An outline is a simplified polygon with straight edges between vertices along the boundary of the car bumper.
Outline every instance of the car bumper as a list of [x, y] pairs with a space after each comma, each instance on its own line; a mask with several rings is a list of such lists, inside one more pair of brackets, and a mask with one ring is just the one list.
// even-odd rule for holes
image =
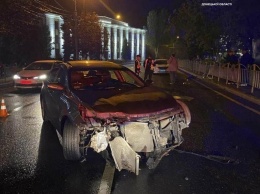
[[155, 69], [153, 73], [156, 74], [163, 74], [168, 73], [166, 68], [158, 68], [156, 69]]
[[14, 83], [14, 87], [17, 88], [25, 89], [28, 88], [28, 89], [31, 88], [41, 88], [42, 86], [42, 81], [36, 80], [15, 80]]

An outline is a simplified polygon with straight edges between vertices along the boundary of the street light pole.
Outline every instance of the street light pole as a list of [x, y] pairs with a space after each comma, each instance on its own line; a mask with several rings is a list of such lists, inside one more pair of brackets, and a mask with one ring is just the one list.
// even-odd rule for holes
[[75, 60], [78, 60], [78, 44], [77, 29], [78, 22], [77, 19], [78, 21], [77, 14], [77, 0], [74, 0], [75, 5], [74, 14], [74, 20], [75, 18], [74, 25], [75, 23], [74, 30], [75, 45]]

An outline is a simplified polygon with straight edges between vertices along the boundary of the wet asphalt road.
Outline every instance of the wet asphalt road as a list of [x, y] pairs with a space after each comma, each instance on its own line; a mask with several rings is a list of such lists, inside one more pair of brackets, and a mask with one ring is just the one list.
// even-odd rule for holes
[[[189, 107], [192, 114], [192, 121], [189, 129], [183, 129], [184, 142], [179, 148], [163, 158], [161, 162], [155, 170], [146, 169], [145, 163], [141, 163], [139, 177], [127, 171], [115, 172], [112, 188], [112, 194], [128, 194], [136, 193], [145, 194], [170, 193], [174, 194], [207, 193], [233, 193], [260, 193], [260, 124], [259, 115], [227, 99], [215, 92], [198, 84], [196, 79], [186, 82], [186, 76], [178, 75], [177, 83], [173, 86], [168, 85], [168, 75], [157, 75], [153, 77], [154, 85], [171, 92], [174, 97], [182, 99]], [[82, 163], [65, 161], [63, 157], [61, 148], [55, 130], [49, 123], [42, 123], [39, 99], [39, 91], [30, 91], [20, 92], [10, 89], [2, 92], [10, 116], [0, 119], [0, 183], [1, 193], [98, 193], [105, 164], [102, 158], [98, 155], [90, 152], [88, 160]], [[236, 100], [259, 111], [259, 106], [230, 95], [231, 98]]]

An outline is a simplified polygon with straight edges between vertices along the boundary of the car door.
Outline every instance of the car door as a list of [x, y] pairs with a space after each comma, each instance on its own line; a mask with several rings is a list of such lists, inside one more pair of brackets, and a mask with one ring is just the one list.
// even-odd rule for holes
[[[45, 90], [45, 105], [46, 103], [48, 117], [51, 121], [53, 125], [57, 128], [59, 128], [59, 120], [60, 116], [62, 113], [62, 107], [64, 106], [64, 102], [62, 100], [61, 96], [63, 95], [64, 91], [65, 90], [60, 90], [54, 89], [50, 87], [46, 87]], [[66, 74], [67, 76], [66, 69], [62, 66], [64, 65], [58, 64], [60, 65], [55, 65], [51, 72], [50, 71], [49, 77], [47, 81], [48, 85], [51, 84], [58, 84], [64, 87], [66, 87]]]

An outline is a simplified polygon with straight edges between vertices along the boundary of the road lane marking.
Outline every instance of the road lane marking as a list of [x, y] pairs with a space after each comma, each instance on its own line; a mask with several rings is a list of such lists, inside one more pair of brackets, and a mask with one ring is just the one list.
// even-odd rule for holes
[[8, 112], [16, 112], [22, 109], [23, 108], [27, 107], [39, 102], [40, 101], [34, 101], [36, 102], [32, 102], [28, 104], [18, 107], [17, 107], [10, 111]]
[[112, 166], [108, 163], [106, 163], [105, 167], [101, 181], [101, 184], [100, 185], [98, 194], [110, 194], [112, 189], [113, 180], [115, 171], [115, 166]]
[[214, 92], [231, 101], [251, 111], [259, 115], [260, 115], [260, 111], [254, 109], [246, 105], [245, 105], [234, 99], [225, 95], [226, 94], [222, 94], [222, 93], [217, 91], [202, 83], [198, 81], [194, 80], [195, 81], [199, 84], [207, 88], [208, 89], [209, 89]]

